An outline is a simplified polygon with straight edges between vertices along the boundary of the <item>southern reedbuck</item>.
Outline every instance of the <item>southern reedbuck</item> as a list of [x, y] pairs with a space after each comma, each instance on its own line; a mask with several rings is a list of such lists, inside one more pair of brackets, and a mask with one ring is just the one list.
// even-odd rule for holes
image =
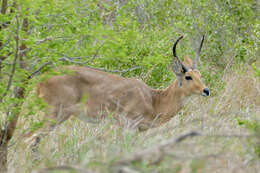
[[[145, 130], [152, 127], [157, 127], [171, 119], [182, 108], [185, 99], [194, 94], [205, 96], [209, 96], [210, 92], [208, 88], [202, 82], [200, 72], [197, 70], [200, 52], [204, 41], [204, 35], [196, 55], [194, 62], [188, 57], [184, 58], [184, 63], [177, 57], [176, 48], [178, 42], [184, 37], [182, 36], [177, 39], [173, 46], [173, 60], [172, 69], [177, 79], [168, 88], [159, 90], [153, 89], [141, 81], [134, 78], [124, 78], [120, 76], [85, 67], [75, 66], [68, 66], [64, 68], [71, 70], [72, 73], [59, 76], [55, 76], [50, 78], [46, 81], [38, 85], [37, 92], [38, 96], [44, 100], [49, 105], [48, 117], [55, 120], [47, 126], [50, 128], [65, 121], [72, 115], [82, 118], [88, 121], [97, 121], [108, 114], [112, 114], [117, 120], [121, 116], [131, 120], [138, 120], [136, 126], [141, 130]], [[86, 98], [82, 104], [82, 97]]]

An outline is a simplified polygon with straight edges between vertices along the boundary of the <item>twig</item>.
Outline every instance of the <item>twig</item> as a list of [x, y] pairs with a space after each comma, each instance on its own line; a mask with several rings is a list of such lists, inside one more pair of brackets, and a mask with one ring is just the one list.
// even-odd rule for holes
[[52, 37], [48, 37], [46, 38], [41, 40], [37, 40], [36, 43], [38, 45], [47, 41], [49, 41], [53, 39]]
[[[202, 135], [197, 132], [189, 132], [189, 133], [179, 136], [174, 142], [174, 143], [178, 143], [183, 141], [184, 140], [189, 137], [192, 137]], [[164, 145], [169, 145], [167, 143]]]
[[46, 66], [52, 64], [52, 62], [47, 62], [43, 64], [37, 69], [37, 70], [31, 73], [31, 75], [27, 78], [30, 79], [36, 75], [38, 73]]
[[128, 69], [122, 70], [111, 70], [103, 68], [99, 68], [88, 66], [84, 66], [95, 70], [96, 70], [108, 72], [115, 73], [126, 73], [130, 71], [137, 70], [135, 69], [139, 69], [142, 67], [138, 66], [135, 66]]
[[102, 47], [104, 46], [105, 42], [101, 44], [100, 47], [99, 46], [95, 53], [93, 57], [86, 62], [88, 63], [96, 59], [99, 52]]
[[138, 151], [132, 154], [124, 159], [120, 160], [115, 163], [117, 165], [124, 165], [132, 163], [138, 161], [143, 161], [145, 158], [154, 157], [155, 161], [152, 162], [154, 163], [158, 163], [163, 159], [166, 154], [166, 149], [172, 147], [177, 144], [190, 137], [193, 137], [201, 135], [197, 132], [190, 132], [176, 138], [165, 141], [160, 144], [153, 147], [152, 147]]
[[[98, 68], [84, 65], [86, 66], [84, 67], [86, 67], [97, 70], [108, 72], [120, 73], [124, 73], [138, 69], [142, 68], [140, 66], [136, 66], [125, 70], [110, 70], [103, 68]], [[72, 63], [83, 65], [87, 63], [88, 62], [90, 61], [88, 61], [82, 62], [71, 60], [76, 58], [73, 58], [63, 57], [58, 60], [66, 61]]]
[[88, 63], [92, 60], [96, 58], [95, 57], [98, 52], [102, 47], [105, 44], [102, 44], [97, 50], [94, 56], [94, 57], [89, 60], [82, 62], [78, 61], [74, 61], [74, 59], [82, 59], [79, 57], [67, 57], [65, 56], [58, 59], [62, 61], [68, 61], [66, 62], [77, 64], [86, 66], [84, 67], [87, 67], [93, 69], [107, 72], [118, 73], [126, 73], [130, 71], [137, 70], [135, 69], [139, 69], [142, 67], [138, 66], [135, 66], [125, 70], [110, 70], [103, 68], [98, 68], [84, 65]]
[[[142, 68], [138, 66], [136, 66], [125, 70], [119, 71], [121, 70], [110, 70], [102, 68], [97, 68], [89, 66], [84, 66], [86, 67], [97, 70], [108, 72], [123, 73], [124, 73], [138, 69]], [[32, 72], [30, 76], [28, 76], [28, 79], [30, 79], [36, 75], [46, 66], [51, 64], [53, 63], [49, 61], [45, 63], [40, 66], [36, 71]], [[80, 63], [81, 65], [81, 62], [77, 62], [66, 58], [67, 57], [63, 57], [63, 59], [58, 59], [60, 60], [64, 60], [69, 61], [75, 63]], [[78, 57], [74, 58], [76, 59], [77, 58], [78, 60]]]
[[90, 171], [85, 168], [80, 167], [76, 166], [67, 165], [63, 165], [61, 166], [53, 167], [41, 169], [36, 171], [32, 171], [32, 173], [48, 173], [54, 171], [75, 171], [81, 173], [92, 173], [92, 171]]
[[125, 73], [138, 69], [142, 68], [139, 66], [135, 66], [128, 69], [122, 70], [111, 70], [99, 68], [95, 68], [95, 69], [104, 71], [108, 72], [121, 73]]
[[[236, 134], [224, 135], [226, 134], [209, 135], [211, 134], [201, 134], [197, 132], [190, 132], [176, 138], [164, 141], [160, 144], [156, 145], [156, 146], [141, 150], [137, 151], [123, 159], [116, 162], [115, 165], [116, 166], [129, 165], [130, 163], [147, 160], [149, 164], [157, 164], [161, 162], [165, 157], [165, 156], [169, 156], [182, 159], [193, 159], [193, 157], [187, 158], [189, 157], [178, 156], [174, 154], [169, 152], [168, 149], [173, 147], [184, 140], [190, 137], [200, 136], [203, 137], [203, 136], [208, 137], [213, 137], [236, 138], [246, 138], [257, 137], [257, 135], [243, 134], [242, 135]], [[200, 158], [215, 157], [219, 156], [221, 154], [209, 154], [211, 155], [206, 155], [196, 156], [196, 158]]]
[[[71, 63], [83, 65], [87, 63], [88, 61], [83, 62], [77, 61], [72, 60], [77, 58], [71, 58], [67, 57], [63, 56], [65, 57], [59, 58], [60, 61], [66, 61]], [[79, 59], [78, 57], [77, 59]]]

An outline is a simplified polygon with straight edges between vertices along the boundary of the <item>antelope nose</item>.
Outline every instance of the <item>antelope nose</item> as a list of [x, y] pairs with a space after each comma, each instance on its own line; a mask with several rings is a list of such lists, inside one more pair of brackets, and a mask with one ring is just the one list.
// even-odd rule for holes
[[203, 95], [205, 96], [209, 96], [210, 94], [210, 90], [208, 88], [204, 88], [203, 91]]

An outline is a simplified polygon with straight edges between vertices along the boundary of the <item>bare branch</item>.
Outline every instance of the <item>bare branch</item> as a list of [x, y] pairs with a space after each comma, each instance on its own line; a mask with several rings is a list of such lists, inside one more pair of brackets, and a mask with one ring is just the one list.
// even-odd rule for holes
[[142, 68], [139, 66], [135, 66], [131, 68], [123, 70], [111, 70], [103, 68], [97, 68], [89, 66], [84, 66], [92, 69], [108, 72], [117, 73], [125, 73], [138, 69]]
[[[197, 132], [189, 132], [189, 133], [179, 136], [174, 142], [174, 143], [178, 143], [183, 141], [184, 140], [189, 137], [199, 136], [200, 134]], [[165, 145], [170, 145], [166, 143]]]
[[[84, 65], [86, 66], [84, 67], [87, 67], [93, 69], [107, 72], [122, 73], [126, 73], [130, 71], [137, 70], [135, 69], [139, 69], [142, 67], [138, 66], [135, 66], [125, 70], [111, 70], [103, 68], [98, 68]], [[72, 60], [75, 59], [79, 59], [79, 57], [67, 58], [69, 57], [63, 57], [58, 60], [66, 61], [72, 63], [83, 65], [90, 61], [81, 62]]]
[[30, 76], [27, 78], [30, 79], [40, 72], [45, 66], [52, 64], [52, 62], [47, 62], [43, 64], [36, 70], [37, 71], [32, 72]]
[[[63, 56], [65, 57], [59, 58], [60, 61], [66, 61], [71, 63], [83, 65], [87, 63], [88, 61], [83, 62], [77, 61], [72, 60], [77, 58], [71, 58], [67, 57]], [[77, 59], [79, 59], [78, 56]]]
[[92, 171], [90, 171], [85, 168], [80, 167], [76, 166], [67, 165], [63, 165], [61, 166], [53, 167], [41, 169], [41, 170], [34, 171], [31, 173], [48, 173], [54, 171], [75, 171], [81, 173], [92, 173]]
[[47, 37], [41, 40], [38, 40], [34, 43], [38, 45], [44, 43], [44, 42], [53, 40], [58, 39], [60, 39], [69, 40], [73, 38], [69, 37], [65, 38], [67, 37]]
[[101, 45], [96, 51], [93, 57], [86, 62], [88, 63], [96, 59], [99, 52], [103, 46], [104, 46], [105, 42], [101, 44]]
[[[156, 145], [156, 146], [141, 150], [134, 153], [124, 159], [120, 160], [117, 163], [116, 161], [116, 165], [124, 165], [132, 163], [138, 161], [142, 161], [146, 158], [150, 159], [151, 155], [155, 161], [153, 161], [153, 163], [157, 163], [160, 162], [165, 155], [166, 149], [172, 147], [177, 144], [190, 137], [192, 137], [199, 136], [200, 134], [196, 132], [190, 132], [176, 138], [165, 141], [164, 141], [160, 144]], [[156, 159], [155, 157], [156, 155]]]
[[150, 161], [147, 163], [152, 164], [157, 164], [159, 163], [167, 156], [173, 157], [179, 159], [185, 159], [204, 158], [217, 157], [221, 155], [221, 153], [215, 154], [204, 155], [200, 155], [193, 157], [180, 156], [176, 155], [173, 153], [169, 152], [169, 148], [173, 147], [179, 143], [190, 137], [200, 136], [203, 137], [211, 137], [216, 138], [214, 137], [234, 138], [239, 138], [237, 139], [244, 138], [248, 138], [257, 137], [257, 135], [243, 134], [232, 134], [228, 135], [222, 134], [213, 135], [209, 134], [201, 134], [197, 132], [190, 132], [176, 138], [167, 140], [162, 142], [162, 143], [152, 147], [135, 152], [129, 156], [123, 159], [116, 162], [115, 165], [116, 166], [128, 165], [131, 163], [139, 161], [145, 161], [143, 160]]
[[15, 56], [13, 62], [13, 64], [10, 77], [9, 78], [8, 83], [6, 89], [4, 93], [1, 97], [0, 99], [0, 103], [1, 103], [3, 99], [7, 94], [10, 89], [13, 79], [14, 75], [16, 70], [17, 60], [19, 56], [19, 38], [20, 40], [19, 35], [19, 27], [20, 27], [18, 15], [16, 13], [16, 39], [15, 37], [16, 45]]
[[136, 69], [140, 69], [142, 67], [138, 66], [135, 66], [128, 69], [122, 70], [111, 70], [100, 68], [93, 68], [95, 69], [107, 72], [121, 73], [125, 73], [136, 70]]
[[53, 39], [52, 37], [48, 37], [46, 38], [41, 40], [37, 40], [36, 43], [38, 45], [47, 41], [49, 41]]

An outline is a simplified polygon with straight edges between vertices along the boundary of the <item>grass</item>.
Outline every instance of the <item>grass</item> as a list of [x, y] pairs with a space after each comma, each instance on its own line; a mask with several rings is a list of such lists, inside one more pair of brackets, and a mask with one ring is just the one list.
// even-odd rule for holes
[[[152, 129], [142, 133], [130, 129], [126, 129], [115, 125], [113, 119], [109, 118], [97, 124], [87, 124], [74, 118], [67, 121], [44, 138], [40, 144], [38, 160], [32, 161], [31, 150], [21, 141], [16, 142], [14, 147], [11, 148], [9, 154], [9, 172], [29, 172], [43, 168], [61, 165], [75, 165], [92, 170], [94, 172], [114, 172], [113, 163], [138, 150], [154, 146], [163, 141], [168, 139], [177, 137], [186, 132], [193, 131], [197, 131], [203, 135], [187, 139], [181, 143], [167, 149], [168, 156], [158, 164], [149, 164], [149, 162], [137, 162], [130, 165], [130, 168], [143, 172], [170, 172], [183, 173], [190, 172], [194, 173], [209, 172], [234, 172], [238, 173], [243, 172], [256, 172], [260, 169], [259, 158], [257, 158], [253, 145], [260, 139], [244, 137], [253, 133], [242, 125], [239, 125], [238, 120], [249, 120], [260, 121], [259, 117], [260, 113], [260, 84], [253, 71], [250, 66], [242, 66], [239, 71], [226, 70], [221, 80], [225, 83], [224, 89], [212, 88], [213, 93], [212, 96], [207, 98], [201, 97], [195, 97], [191, 99], [182, 111], [169, 122], [160, 128]], [[21, 120], [19, 125], [20, 129], [17, 131], [13, 141], [17, 140], [26, 123], [25, 120]]]

